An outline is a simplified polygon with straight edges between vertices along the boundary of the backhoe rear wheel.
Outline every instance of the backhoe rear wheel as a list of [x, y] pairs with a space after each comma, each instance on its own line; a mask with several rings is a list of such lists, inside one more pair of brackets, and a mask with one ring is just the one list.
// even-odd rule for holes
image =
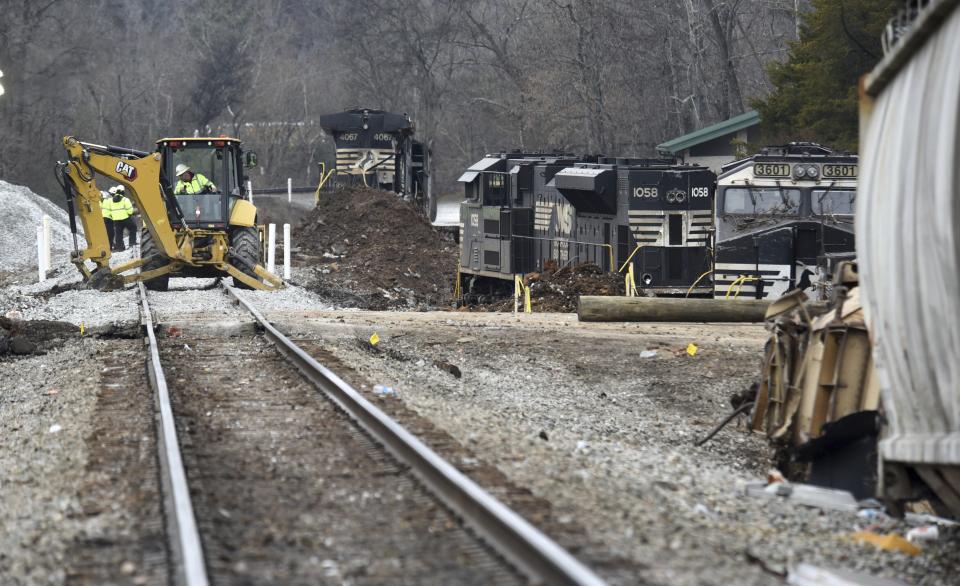
[[[160, 253], [149, 231], [145, 228], [141, 228], [140, 239], [140, 258], [146, 258], [155, 257], [140, 268], [142, 272], [155, 269], [165, 265], [166, 263], [164, 258]], [[170, 273], [148, 280], [143, 283], [148, 290], [161, 291], [167, 291], [169, 283]]]
[[[253, 270], [260, 260], [260, 240], [256, 229], [247, 227], [233, 227], [230, 232], [230, 250], [229, 261], [240, 271], [258, 280], [260, 279]], [[238, 279], [233, 278], [234, 286], [240, 289], [253, 289]]]

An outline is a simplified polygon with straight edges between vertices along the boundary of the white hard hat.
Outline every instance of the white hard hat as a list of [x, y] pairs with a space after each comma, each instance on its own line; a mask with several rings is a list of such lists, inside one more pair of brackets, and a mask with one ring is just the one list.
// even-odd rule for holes
[[125, 186], [123, 185], [119, 185], [115, 187], [115, 193], [119, 193], [121, 194], [125, 193]]
[[178, 177], [191, 170], [190, 169], [186, 164], [181, 163], [176, 166], [176, 170], [175, 173], [177, 177]]
[[117, 189], [117, 187], [115, 186], [113, 186], [108, 189], [109, 194], [112, 195], [116, 193]]

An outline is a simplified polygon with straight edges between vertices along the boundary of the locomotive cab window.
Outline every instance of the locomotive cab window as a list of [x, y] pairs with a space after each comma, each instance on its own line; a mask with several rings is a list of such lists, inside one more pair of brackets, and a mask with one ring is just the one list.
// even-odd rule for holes
[[783, 215], [795, 215], [799, 213], [801, 200], [801, 191], [797, 189], [727, 187], [724, 193], [723, 212], [727, 214], [760, 214]]
[[830, 190], [816, 189], [812, 191], [813, 210], [816, 215], [854, 215], [854, 205], [856, 192], [853, 190]]

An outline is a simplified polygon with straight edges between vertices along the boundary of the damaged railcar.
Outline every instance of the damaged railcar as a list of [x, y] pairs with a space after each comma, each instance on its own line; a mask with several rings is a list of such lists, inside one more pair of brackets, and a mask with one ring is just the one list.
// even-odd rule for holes
[[932, 493], [947, 510], [960, 517], [960, 114], [956, 105], [960, 102], [960, 8], [956, 1], [912, 2], [887, 26], [883, 42], [885, 54], [879, 65], [862, 81], [861, 112], [862, 187], [857, 212], [857, 248], [865, 313], [874, 345], [883, 406], [888, 424], [879, 444], [881, 493], [892, 503]]
[[956, 1], [937, 0], [911, 3], [885, 28], [883, 61], [861, 81], [861, 161], [859, 194], [856, 205], [857, 265], [841, 263], [834, 278], [832, 309], [821, 315], [812, 315], [803, 304], [803, 293], [794, 291], [771, 304], [768, 314], [771, 333], [751, 426], [772, 438], [790, 464], [801, 465], [810, 482], [849, 489], [856, 497], [878, 495], [892, 512], [902, 511], [908, 501], [927, 500], [940, 515], [960, 516], [960, 248], [960, 74], [954, 63], [960, 54], [960, 10]]
[[839, 262], [854, 257], [855, 244], [853, 222], [859, 160], [856, 155], [837, 152], [817, 144], [796, 142], [783, 146], [765, 148], [758, 154], [725, 165], [717, 181], [716, 240], [713, 281], [715, 297], [742, 297], [773, 300], [793, 289], [806, 290], [815, 300], [829, 299], [830, 278]]
[[791, 478], [850, 491], [858, 500], [875, 496], [877, 481], [877, 442], [882, 422], [878, 382], [872, 356], [872, 348], [861, 305], [856, 262], [843, 262], [838, 265], [832, 286], [833, 302], [824, 310], [822, 305], [806, 304], [807, 295], [796, 289], [770, 304], [767, 312], [767, 327], [771, 333], [766, 345], [762, 371], [752, 414], [751, 428], [768, 436], [776, 448], [778, 467]]

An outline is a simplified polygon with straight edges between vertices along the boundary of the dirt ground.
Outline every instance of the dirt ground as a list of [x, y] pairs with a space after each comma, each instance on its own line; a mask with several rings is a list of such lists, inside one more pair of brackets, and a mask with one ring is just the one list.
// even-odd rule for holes
[[[770, 462], [768, 444], [735, 422], [701, 448], [693, 444], [730, 412], [729, 396], [747, 389], [757, 376], [766, 333], [760, 325], [579, 323], [572, 313], [426, 312], [323, 310], [339, 302], [293, 287], [278, 293], [250, 293], [251, 298], [279, 326], [305, 344], [321, 349], [357, 374], [350, 381], [369, 395], [376, 383], [396, 388], [400, 403], [469, 452], [464, 460], [451, 460], [467, 474], [478, 469], [497, 470], [509, 485], [527, 491], [551, 513], [547, 532], [613, 584], [783, 584], [782, 574], [800, 562], [847, 569], [915, 584], [952, 584], [960, 567], [960, 529], [947, 528], [916, 557], [883, 551], [852, 542], [851, 533], [867, 527], [904, 534], [904, 524], [876, 524], [853, 513], [839, 513], [746, 496], [745, 483], [765, 478]], [[135, 523], [134, 511], [115, 510], [118, 520], [97, 529], [73, 520], [84, 508], [84, 463], [94, 462], [88, 453], [101, 398], [96, 389], [113, 378], [102, 378], [109, 344], [135, 345], [124, 325], [136, 326], [136, 300], [132, 291], [104, 293], [53, 286], [0, 289], [0, 312], [39, 322], [0, 324], [6, 334], [44, 334], [32, 340], [43, 355], [7, 355], [0, 360], [0, 424], [15, 449], [0, 450], [0, 464], [14, 476], [0, 476], [0, 526], [9, 530], [0, 534], [0, 582], [64, 576], [64, 559], [88, 550], [73, 547]], [[221, 292], [192, 290], [188, 284], [153, 299], [158, 320], [210, 321], [232, 327], [236, 309]], [[76, 371], [92, 374], [76, 390], [63, 386]], [[381, 340], [374, 351], [367, 341], [375, 331]], [[87, 324], [87, 338], [76, 341], [81, 323]]]
[[[765, 332], [761, 326], [728, 324], [585, 324], [566, 314], [421, 313], [345, 312], [275, 312], [270, 315], [299, 338], [312, 339], [358, 371], [369, 384], [394, 386], [405, 405], [433, 422], [513, 481], [552, 504], [556, 516], [581, 524], [583, 535], [571, 542], [568, 535], [557, 539], [614, 584], [781, 584], [784, 571], [800, 562], [848, 569], [916, 584], [949, 584], [960, 565], [951, 541], [959, 536], [952, 530], [915, 557], [878, 550], [852, 542], [850, 534], [869, 525], [853, 513], [826, 511], [746, 496], [745, 483], [764, 479], [771, 463], [767, 442], [734, 423], [701, 448], [693, 445], [730, 411], [729, 396], [746, 389], [756, 377]], [[380, 351], [370, 351], [365, 341], [377, 331]], [[634, 569], [628, 580], [617, 570], [626, 565]], [[642, 350], [656, 350], [652, 358], [639, 358]], [[694, 357], [685, 350], [691, 342], [698, 347]]]
[[[596, 264], [586, 263], [557, 269], [556, 262], [548, 261], [544, 271], [524, 275], [524, 284], [530, 288], [531, 309], [535, 312], [576, 312], [580, 295], [623, 295], [625, 287], [624, 279], [619, 275], [603, 272]], [[514, 299], [510, 297], [489, 302], [465, 305], [467, 310], [475, 311], [511, 312], [514, 307]]]
[[452, 239], [434, 230], [427, 221], [416, 212], [414, 206], [389, 192], [360, 188], [350, 188], [323, 194], [317, 208], [309, 213], [295, 230], [297, 234], [294, 256], [295, 262], [312, 268], [301, 284], [343, 306], [371, 309], [414, 309], [426, 306], [450, 305], [456, 269], [457, 248]]

